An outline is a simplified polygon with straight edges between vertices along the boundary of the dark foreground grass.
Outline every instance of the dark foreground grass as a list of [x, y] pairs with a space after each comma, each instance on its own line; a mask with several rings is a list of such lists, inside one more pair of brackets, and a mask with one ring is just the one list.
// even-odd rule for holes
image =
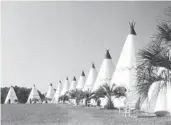
[[[129, 117], [125, 118], [123, 113], [119, 114], [117, 110], [101, 110], [98, 108], [88, 108], [79, 106], [75, 106], [64, 104], [65, 105], [59, 104], [60, 105], [50, 104], [12, 104], [10, 105], [1, 105], [1, 124], [4, 125], [171, 125], [171, 117], [158, 117], [160, 118], [155, 117], [143, 118]], [[136, 116], [140, 114], [138, 112], [134, 112], [132, 116]]]

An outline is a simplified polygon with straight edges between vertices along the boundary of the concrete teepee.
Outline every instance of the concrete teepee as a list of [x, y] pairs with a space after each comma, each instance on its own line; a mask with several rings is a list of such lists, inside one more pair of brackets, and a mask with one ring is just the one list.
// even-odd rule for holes
[[28, 103], [38, 103], [36, 102], [40, 103], [41, 102], [41, 98], [40, 98], [39, 94], [35, 85], [33, 85], [33, 86], [28, 99], [27, 102]]
[[127, 97], [128, 101], [134, 103], [136, 105], [136, 109], [137, 108], [139, 97], [136, 91], [135, 84], [136, 86], [136, 69], [135, 71], [136, 65], [136, 60], [135, 49], [135, 45], [137, 41], [136, 40], [136, 33], [134, 28], [135, 24], [134, 22], [128, 24], [130, 24], [130, 33], [127, 37], [124, 45], [119, 58], [118, 62], [116, 66], [116, 68], [111, 81], [111, 86], [112, 84], [121, 85], [128, 89]]
[[[171, 116], [171, 103], [170, 99], [171, 95], [171, 83], [170, 78], [168, 78], [166, 74], [163, 72], [167, 72], [168, 70], [162, 67], [158, 67], [157, 74], [159, 76], [165, 80], [160, 79], [162, 80], [152, 83], [152, 84], [149, 89], [148, 94], [148, 96], [144, 102], [141, 107], [141, 110], [150, 113], [155, 113], [157, 115], [161, 116], [165, 116], [170, 114]], [[171, 71], [169, 71], [169, 74], [171, 74]]]
[[69, 91], [74, 90], [76, 89], [77, 83], [75, 76], [72, 81], [70, 86]]
[[171, 101], [170, 102], [171, 94], [171, 82], [170, 78], [171, 72], [170, 70], [163, 67], [159, 67], [161, 68], [158, 68], [158, 76], [159, 76], [165, 80], [161, 80], [160, 83], [160, 85], [158, 95], [156, 102], [155, 110], [155, 114], [161, 116], [171, 115], [171, 105], [170, 107]]
[[155, 112], [156, 102], [159, 92], [160, 88], [160, 80], [159, 82], [155, 82], [151, 85], [149, 89], [147, 98], [144, 100], [141, 106], [140, 110], [146, 112], [150, 113], [154, 113]]
[[62, 88], [62, 83], [63, 82], [59, 81], [57, 86], [56, 91], [54, 95], [53, 101], [54, 103], [58, 103], [58, 100], [61, 94]]
[[46, 98], [52, 100], [52, 98], [53, 98], [55, 93], [52, 83], [50, 83], [47, 94], [46, 93]]
[[78, 83], [76, 87], [76, 89], [82, 90], [84, 87], [86, 79], [84, 71], [82, 71], [81, 75], [78, 81]]
[[98, 74], [93, 87], [92, 91], [96, 91], [101, 86], [107, 83], [110, 83], [110, 81], [112, 77], [112, 75], [114, 71], [114, 67], [111, 56], [110, 55], [109, 50], [106, 50], [106, 52], [105, 59], [103, 61]]
[[94, 63], [92, 63], [92, 66], [89, 72], [85, 85], [83, 90], [86, 91], [91, 91], [95, 82], [97, 75], [97, 71], [95, 67]]
[[17, 103], [18, 99], [15, 92], [13, 87], [11, 86], [8, 92], [7, 96], [5, 100], [5, 104], [16, 103]]
[[169, 111], [167, 109], [167, 95], [166, 97], [167, 88], [164, 84], [163, 86], [161, 82], [160, 87], [157, 99], [156, 101], [155, 112], [156, 115], [163, 116], [169, 114]]
[[68, 92], [70, 85], [68, 77], [66, 77], [62, 90], [60, 95], [62, 96], [63, 95], [67, 92]]

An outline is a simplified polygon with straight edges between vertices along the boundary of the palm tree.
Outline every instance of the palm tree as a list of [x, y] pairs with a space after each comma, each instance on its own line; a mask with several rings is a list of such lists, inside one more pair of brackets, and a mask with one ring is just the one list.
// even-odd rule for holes
[[60, 96], [58, 100], [58, 101], [62, 101], [64, 105], [65, 101], [68, 101], [69, 99], [68, 93], [64, 93], [66, 94]]
[[95, 93], [90, 93], [92, 92], [88, 89], [89, 90], [84, 91], [84, 96], [85, 102], [85, 106], [88, 106], [88, 101], [90, 101], [90, 97]]
[[76, 90], [71, 90], [69, 93], [70, 100], [71, 99], [75, 99], [76, 103], [77, 106], [84, 97], [84, 92], [82, 90], [74, 89]]
[[[149, 89], [152, 84], [153, 83], [159, 81], [164, 81], [165, 84], [169, 81], [171, 80], [171, 37], [171, 23], [167, 21], [162, 21], [161, 23], [157, 25], [157, 31], [153, 38], [152, 42], [151, 42], [142, 49], [140, 49], [138, 54], [138, 58], [137, 75], [137, 89], [140, 95], [146, 97]], [[170, 16], [171, 14], [171, 6], [166, 9]], [[161, 69], [162, 69], [161, 73], [159, 73]], [[171, 19], [171, 16], [168, 17]]]
[[113, 86], [111, 88], [107, 83], [101, 86], [100, 87], [94, 94], [91, 98], [94, 98], [98, 104], [99, 98], [106, 98], [107, 100], [107, 104], [106, 108], [109, 109], [115, 108], [114, 107], [114, 106], [112, 102], [112, 96], [115, 96], [116, 92], [114, 92], [114, 90], [115, 84], [111, 85]]

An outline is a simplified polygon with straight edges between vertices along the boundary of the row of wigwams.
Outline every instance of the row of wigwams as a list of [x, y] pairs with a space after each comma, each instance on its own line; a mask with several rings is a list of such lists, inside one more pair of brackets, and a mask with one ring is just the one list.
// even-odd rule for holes
[[[132, 69], [136, 66], [135, 53], [134, 48], [135, 50], [136, 34], [134, 27], [135, 23], [133, 22], [134, 23], [130, 23], [130, 32], [127, 37], [125, 43], [121, 52], [121, 54], [114, 72], [114, 67], [111, 56], [110, 55], [109, 50], [106, 51], [105, 57], [99, 70], [98, 75], [94, 65], [93, 63], [92, 66], [88, 75], [87, 80], [86, 80], [84, 72], [82, 72], [82, 74], [79, 79], [77, 85], [76, 79], [74, 78], [70, 86], [68, 79], [67, 77], [63, 85], [60, 81], [57, 87], [55, 95], [54, 94], [55, 100], [60, 96], [69, 90], [76, 88], [79, 89], [83, 90], [87, 90], [88, 89], [92, 91], [96, 91], [99, 87], [107, 82], [107, 83], [111, 85], [115, 83], [117, 85], [122, 85], [126, 87], [127, 89], [132, 90], [135, 83], [135, 79], [136, 78], [132, 77], [134, 72]], [[27, 102], [29, 103], [30, 102], [32, 98], [36, 98], [39, 100], [40, 98], [36, 88], [35, 85], [34, 85], [31, 92]], [[50, 94], [53, 92], [50, 92], [52, 87], [49, 87], [49, 89], [46, 96], [48, 98], [52, 98], [54, 97]], [[128, 96], [134, 100], [137, 100], [135, 96], [136, 94], [133, 92]]]
[[128, 24], [130, 24], [130, 32], [127, 37], [121, 53], [119, 60], [114, 73], [114, 67], [111, 56], [108, 49], [106, 52], [105, 57], [102, 63], [98, 73], [93, 63], [92, 66], [90, 70], [87, 79], [87, 81], [83, 70], [78, 82], [77, 84], [77, 82], [75, 76], [70, 85], [68, 78], [66, 78], [64, 84], [63, 84], [59, 81], [54, 98], [53, 97], [53, 94], [50, 94], [52, 90], [52, 86], [50, 86], [46, 96], [47, 98], [51, 98], [57, 101], [59, 97], [59, 96], [63, 95], [68, 91], [74, 90], [75, 89], [79, 89], [84, 91], [88, 90], [93, 92], [97, 90], [102, 85], [107, 83], [109, 85], [115, 84], [118, 85], [122, 85], [126, 88], [131, 91], [128, 96], [130, 101], [138, 101], [138, 96], [136, 92], [134, 87], [136, 82], [135, 73], [136, 62], [135, 51], [136, 33], [134, 28], [135, 24], [134, 22]]

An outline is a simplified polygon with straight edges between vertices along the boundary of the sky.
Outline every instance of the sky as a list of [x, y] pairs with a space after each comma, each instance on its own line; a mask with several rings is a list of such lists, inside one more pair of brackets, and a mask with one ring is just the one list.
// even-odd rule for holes
[[167, 8], [171, 3], [171, 2], [133, 2], [135, 1], [127, 2], [82, 2], [64, 2], [60, 1], [46, 2], [18, 2], [2, 2], [1, 5], [1, 50], [1, 87], [13, 85], [31, 88], [34, 83], [41, 92], [46, 92], [48, 87], [49, 83], [53, 83], [54, 89], [59, 80], [63, 80], [68, 75], [70, 82], [76, 75], [77, 81], [83, 69], [87, 77], [92, 62], [94, 62], [98, 71], [104, 58], [106, 49], [110, 49], [110, 52], [114, 65], [116, 65], [125, 40], [130, 30], [128, 22], [132, 20], [136, 22], [135, 29], [137, 33], [136, 49], [137, 51], [149, 42], [151, 41], [151, 36], [155, 33], [158, 20], [163, 13], [164, 8]]

